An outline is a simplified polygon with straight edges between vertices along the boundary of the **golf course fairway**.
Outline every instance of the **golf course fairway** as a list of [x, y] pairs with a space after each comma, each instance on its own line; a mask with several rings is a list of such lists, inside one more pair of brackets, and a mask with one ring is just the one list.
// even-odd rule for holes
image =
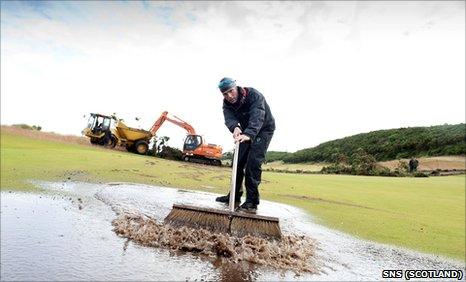
[[[403, 177], [381, 177], [263, 172], [260, 190], [262, 199], [284, 203], [301, 208], [309, 213], [316, 222], [348, 233], [361, 238], [408, 248], [427, 253], [465, 260], [465, 175], [421, 178]], [[121, 181], [205, 191], [222, 194], [227, 192], [230, 179], [230, 167], [216, 167], [173, 161], [92, 146], [53, 141], [23, 136], [2, 129], [1, 140], [1, 191], [13, 190], [36, 191], [33, 180], [65, 181], [79, 181], [97, 183]]]

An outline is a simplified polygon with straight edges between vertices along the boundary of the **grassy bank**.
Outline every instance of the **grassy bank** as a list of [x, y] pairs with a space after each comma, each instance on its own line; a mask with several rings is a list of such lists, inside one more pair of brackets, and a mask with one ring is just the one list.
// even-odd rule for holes
[[[320, 223], [370, 240], [402, 246], [425, 252], [442, 255], [465, 260], [465, 176], [432, 177], [428, 178], [394, 178], [307, 174], [288, 174], [264, 172], [261, 188], [262, 198], [297, 206], [311, 213]], [[1, 139], [1, 190], [32, 190], [37, 189], [27, 180], [78, 181], [99, 182], [124, 181], [224, 193], [228, 190], [230, 169], [170, 161], [90, 146], [37, 139], [2, 130]]]
[[281, 161], [274, 161], [276, 162], [271, 162], [263, 165], [263, 170], [272, 171], [294, 172], [318, 172], [325, 166], [330, 165], [327, 163], [308, 163], [298, 164], [284, 163]]
[[[465, 156], [441, 156], [437, 157], [421, 157], [416, 159], [419, 161], [418, 171], [423, 171], [428, 172], [439, 169], [451, 171], [453, 170], [462, 171], [466, 170], [466, 160]], [[263, 165], [263, 169], [268, 171], [295, 172], [319, 172], [325, 166], [331, 165], [328, 163], [285, 163], [282, 161], [274, 161]], [[407, 165], [410, 159], [399, 159], [390, 161], [378, 162], [378, 165], [388, 168], [392, 170], [396, 169], [400, 161], [404, 161]]]

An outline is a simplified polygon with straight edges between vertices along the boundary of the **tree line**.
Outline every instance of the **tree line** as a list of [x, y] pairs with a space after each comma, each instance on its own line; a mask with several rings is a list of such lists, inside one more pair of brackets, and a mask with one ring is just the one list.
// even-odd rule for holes
[[466, 155], [466, 128], [464, 123], [452, 125], [447, 124], [427, 127], [413, 127], [374, 131], [367, 133], [363, 133], [323, 143], [315, 147], [299, 150], [293, 153], [272, 151], [267, 153], [266, 158], [268, 162], [280, 160], [287, 163], [324, 162], [336, 163], [346, 160], [351, 162], [358, 150], [362, 151], [371, 156], [377, 161], [381, 161], [405, 158], [429, 156], [450, 155]]

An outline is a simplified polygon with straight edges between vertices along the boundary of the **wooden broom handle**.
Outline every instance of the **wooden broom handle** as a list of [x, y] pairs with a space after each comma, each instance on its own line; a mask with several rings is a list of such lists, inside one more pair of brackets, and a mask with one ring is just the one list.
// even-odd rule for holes
[[234, 153], [232, 168], [231, 183], [231, 187], [229, 203], [229, 208], [231, 212], [235, 212], [235, 203], [236, 183], [237, 167], [239, 151], [239, 146], [240, 142], [235, 142], [235, 146]]

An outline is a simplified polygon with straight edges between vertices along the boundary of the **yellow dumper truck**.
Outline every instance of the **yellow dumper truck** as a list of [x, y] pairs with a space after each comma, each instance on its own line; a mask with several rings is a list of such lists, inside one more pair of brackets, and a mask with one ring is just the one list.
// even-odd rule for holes
[[82, 132], [82, 134], [90, 138], [90, 143], [113, 148], [116, 146], [125, 146], [128, 151], [144, 155], [146, 154], [149, 148], [150, 139], [154, 136], [149, 131], [128, 127], [120, 120], [113, 116], [91, 113], [88, 122], [87, 126]]

